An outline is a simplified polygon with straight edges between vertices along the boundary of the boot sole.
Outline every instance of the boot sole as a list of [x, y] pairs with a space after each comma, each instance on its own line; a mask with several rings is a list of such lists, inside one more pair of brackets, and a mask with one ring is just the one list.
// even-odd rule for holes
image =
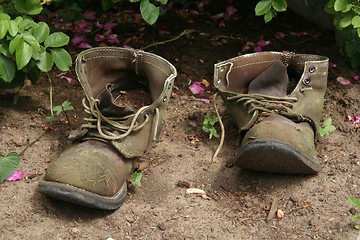
[[235, 165], [243, 169], [254, 170], [254, 171], [275, 173], [292, 174], [315, 174], [321, 170], [321, 166], [315, 163], [307, 158], [302, 154], [294, 149], [289, 145], [283, 143], [272, 141], [254, 141], [248, 143], [242, 147], [239, 153], [236, 157], [235, 161]]
[[126, 181], [122, 186], [118, 192], [113, 196], [103, 196], [69, 185], [56, 182], [46, 181], [42, 180], [39, 184], [38, 191], [50, 197], [71, 203], [91, 208], [106, 210], [114, 210], [118, 208], [125, 202], [127, 194], [127, 186]]

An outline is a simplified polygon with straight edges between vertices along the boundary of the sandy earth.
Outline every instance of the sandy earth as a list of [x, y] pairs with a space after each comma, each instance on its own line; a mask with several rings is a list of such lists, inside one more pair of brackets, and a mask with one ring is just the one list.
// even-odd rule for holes
[[[144, 174], [141, 188], [131, 187], [125, 204], [119, 210], [107, 212], [79, 207], [47, 198], [38, 193], [36, 189], [48, 165], [69, 143], [66, 139], [68, 133], [81, 123], [83, 115], [81, 104], [82, 91], [78, 82], [70, 86], [54, 74], [54, 100], [56, 105], [68, 99], [74, 104], [75, 111], [71, 113], [69, 124], [64, 117], [54, 125], [57, 131], [45, 131], [43, 127], [45, 118], [38, 112], [39, 107], [49, 112], [49, 92], [47, 80], [43, 80], [33, 85], [27, 85], [21, 90], [18, 105], [12, 105], [13, 91], [0, 90], [0, 153], [5, 154], [12, 151], [22, 152], [19, 170], [31, 175], [25, 180], [14, 182], [6, 182], [0, 185], [0, 239], [200, 239], [360, 239], [360, 232], [355, 230], [350, 218], [357, 211], [346, 201], [349, 195], [360, 197], [360, 148], [359, 127], [345, 121], [347, 115], [360, 114], [360, 84], [342, 86], [335, 80], [337, 76], [352, 77], [355, 73], [345, 63], [335, 47], [333, 34], [295, 17], [291, 12], [281, 15], [266, 27], [260, 19], [245, 11], [225, 21], [221, 19], [214, 20], [204, 16], [179, 17], [174, 13], [168, 13], [153, 27], [135, 25], [127, 28], [123, 38], [138, 34], [140, 26], [146, 37], [138, 48], [158, 40], [174, 37], [186, 28], [195, 30], [190, 34], [170, 43], [147, 49], [166, 58], [176, 66], [178, 74], [175, 84], [178, 88], [176, 97], [171, 99], [166, 120], [166, 127], [159, 141], [151, 145], [141, 160], [140, 168]], [[216, 62], [236, 56], [241, 53], [247, 41], [257, 42], [261, 38], [273, 41], [265, 50], [285, 50], [326, 55], [339, 66], [330, 71], [322, 119], [332, 117], [337, 130], [327, 138], [317, 138], [316, 146], [323, 170], [315, 176], [294, 176], [258, 173], [224, 166], [239, 150], [237, 130], [219, 97], [220, 112], [223, 117], [226, 130], [225, 143], [217, 162], [212, 162], [211, 157], [219, 142], [216, 138], [210, 139], [201, 129], [203, 118], [206, 112], [214, 112], [213, 105], [201, 102], [198, 98], [209, 98], [215, 91], [211, 86], [206, 89], [207, 93], [201, 96], [194, 96], [187, 87], [188, 82], [206, 80], [212, 82], [213, 66]], [[287, 44], [274, 38], [274, 33], [278, 31], [285, 33], [307, 31], [321, 33], [320, 37], [296, 37], [286, 40], [297, 44]], [[285, 214], [281, 219], [269, 214], [268, 208], [275, 203]], [[207, 195], [185, 194], [188, 187], [201, 188]], [[156, 30], [161, 28], [169, 32], [167, 36], [158, 35]], [[67, 74], [74, 77], [74, 71]], [[170, 24], [174, 21], [181, 24]]]

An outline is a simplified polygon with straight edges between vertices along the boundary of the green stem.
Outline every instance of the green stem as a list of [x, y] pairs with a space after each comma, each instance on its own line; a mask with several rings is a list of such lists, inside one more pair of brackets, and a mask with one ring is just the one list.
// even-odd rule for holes
[[51, 116], [54, 116], [53, 109], [53, 91], [52, 80], [48, 72], [47, 75], [49, 82], [49, 92], [50, 108]]

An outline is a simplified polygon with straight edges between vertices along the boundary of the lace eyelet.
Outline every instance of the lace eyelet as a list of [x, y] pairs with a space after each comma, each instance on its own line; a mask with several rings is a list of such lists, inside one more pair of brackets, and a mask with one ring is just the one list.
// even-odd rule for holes
[[309, 77], [307, 77], [303, 79], [303, 83], [306, 85], [310, 84], [311, 80]]
[[309, 68], [309, 72], [312, 73], [314, 73], [316, 69], [316, 67], [314, 66], [310, 66]]
[[164, 96], [163, 98], [163, 102], [166, 102], [167, 100], [167, 96]]

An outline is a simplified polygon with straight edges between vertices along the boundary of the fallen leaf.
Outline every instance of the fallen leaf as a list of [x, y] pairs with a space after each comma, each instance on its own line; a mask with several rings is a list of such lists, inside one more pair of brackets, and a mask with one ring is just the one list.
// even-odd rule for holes
[[204, 190], [197, 188], [190, 188], [186, 189], [186, 194], [206, 194]]
[[278, 209], [276, 213], [277, 218], [282, 219], [284, 216], [284, 212], [280, 209]]
[[210, 86], [210, 84], [206, 79], [202, 79], [201, 83], [202, 83], [206, 88]]
[[210, 200], [212, 199], [205, 194], [202, 194], [201, 197], [202, 198], [206, 200]]

